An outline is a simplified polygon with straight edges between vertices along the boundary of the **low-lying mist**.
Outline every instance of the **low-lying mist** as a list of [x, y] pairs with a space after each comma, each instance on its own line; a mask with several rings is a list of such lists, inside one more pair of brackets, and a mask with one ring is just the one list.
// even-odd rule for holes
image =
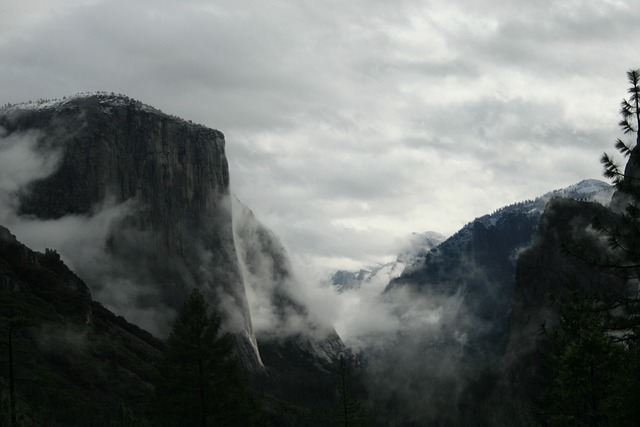
[[[220, 221], [232, 221], [233, 235], [218, 240], [216, 247], [195, 233], [189, 236], [189, 249], [183, 260], [159, 259], [155, 251], [162, 236], [155, 232], [130, 226], [130, 221], [145, 208], [135, 199], [119, 202], [109, 196], [84, 215], [69, 215], [46, 220], [20, 214], [18, 201], [28, 193], [31, 185], [55, 172], [61, 157], [61, 152], [42, 146], [37, 133], [7, 134], [0, 130], [0, 219], [23, 243], [36, 250], [55, 249], [74, 272], [88, 284], [94, 298], [118, 314], [159, 336], [166, 336], [175, 313], [175, 303], [188, 289], [196, 287], [208, 290], [226, 319], [226, 330], [237, 331], [248, 321], [258, 337], [269, 339], [301, 337], [321, 342], [337, 331], [343, 341], [359, 357], [362, 381], [367, 391], [367, 401], [380, 419], [394, 419], [409, 425], [449, 414], [452, 420], [458, 418], [466, 401], [483, 399], [483, 387], [497, 374], [496, 357], [502, 350], [501, 332], [509, 313], [490, 312], [510, 297], [499, 288], [491, 288], [494, 272], [473, 257], [464, 257], [447, 268], [454, 269], [431, 279], [426, 276], [411, 283], [395, 282], [402, 269], [383, 268], [359, 286], [339, 291], [292, 261], [280, 240], [256, 219], [249, 209], [232, 196], [220, 196], [221, 217], [212, 219], [207, 227], [216, 228]], [[425, 263], [426, 251], [419, 252], [408, 242], [400, 263], [418, 271]], [[220, 282], [242, 280], [248, 304], [246, 313], [242, 309], [242, 296], [225, 291]], [[233, 253], [240, 271], [221, 262], [220, 251]], [[505, 255], [506, 264], [514, 262], [511, 251]]]

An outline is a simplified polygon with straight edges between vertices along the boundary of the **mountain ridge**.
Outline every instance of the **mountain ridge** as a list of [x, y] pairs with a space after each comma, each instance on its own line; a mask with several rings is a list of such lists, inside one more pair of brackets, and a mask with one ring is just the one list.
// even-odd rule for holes
[[[126, 402], [128, 408], [138, 415], [144, 412], [147, 402], [145, 396], [149, 392], [154, 373], [154, 365], [159, 359], [165, 346], [162, 341], [110, 311], [93, 299], [87, 285], [67, 267], [54, 250], [48, 250], [43, 253], [33, 251], [17, 240], [7, 228], [0, 226], [0, 326], [5, 334], [7, 322], [14, 322], [13, 339], [15, 388], [20, 399], [19, 412], [33, 414], [44, 414], [41, 423], [57, 422], [61, 425], [71, 425], [79, 420], [109, 419], [119, 404]], [[0, 376], [9, 378], [7, 355], [3, 350], [1, 354]]]
[[[608, 201], [613, 190], [609, 184], [596, 180], [585, 180], [564, 189], [552, 191], [535, 199], [512, 204], [477, 218], [432, 249], [409, 260], [402, 274], [389, 282], [374, 301], [366, 300], [379, 311], [375, 318], [387, 316], [387, 323], [394, 322], [395, 328], [365, 329], [366, 335], [359, 336], [358, 343], [368, 371], [369, 389], [375, 407], [381, 409], [401, 400], [403, 412], [408, 415], [399, 418], [406, 424], [431, 422], [446, 425], [472, 425], [473, 413], [486, 411], [489, 404], [484, 388], [494, 389], [500, 379], [505, 353], [511, 349], [511, 328], [512, 303], [516, 290], [516, 268], [520, 254], [533, 244], [545, 208], [549, 203], [567, 196], [583, 200], [590, 199]], [[441, 418], [434, 419], [429, 409], [434, 407]], [[383, 412], [382, 418], [394, 416]]]
[[[256, 252], [239, 251], [234, 216], [224, 135], [219, 131], [172, 116], [126, 96], [101, 92], [81, 94], [60, 100], [11, 105], [0, 110], [0, 123], [4, 137], [18, 139], [27, 134], [36, 136], [36, 151], [55, 151], [59, 157], [57, 167], [50, 175], [32, 180], [17, 192], [17, 208], [10, 218], [15, 229], [37, 240], [49, 235], [54, 227], [68, 227], [70, 236], [95, 235], [97, 242], [81, 241], [88, 250], [77, 251], [77, 239], [58, 246], [54, 239], [47, 242], [73, 263], [77, 272], [91, 287], [96, 297], [111, 309], [159, 335], [167, 334], [170, 320], [191, 288], [200, 288], [225, 320], [225, 328], [236, 334], [242, 359], [251, 371], [264, 372], [247, 297], [248, 271], [245, 267], [253, 262], [272, 263], [275, 258], [284, 266], [288, 261], [286, 251], [272, 236], [261, 242], [267, 246]], [[269, 280], [286, 282], [286, 287], [271, 287], [268, 292], [278, 290], [283, 311], [297, 312], [304, 325], [311, 313], [295, 295], [297, 286], [289, 268]], [[256, 235], [271, 236], [255, 218], [248, 220], [244, 224], [253, 224], [247, 229]], [[314, 331], [309, 339], [323, 341]], [[302, 333], [312, 332], [307, 326]], [[331, 327], [324, 326], [330, 336]]]

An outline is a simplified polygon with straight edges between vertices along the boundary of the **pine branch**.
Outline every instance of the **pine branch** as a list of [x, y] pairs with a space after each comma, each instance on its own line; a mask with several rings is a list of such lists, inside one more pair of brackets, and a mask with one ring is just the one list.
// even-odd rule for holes
[[632, 147], [620, 139], [617, 139], [615, 146], [615, 147], [624, 157], [628, 157], [631, 153]]
[[625, 99], [624, 98], [621, 102], [620, 113], [622, 117], [626, 119], [627, 118], [633, 115], [633, 108], [631, 104]]
[[635, 133], [636, 131], [632, 125], [627, 119], [624, 119], [620, 121], [618, 125], [622, 128], [624, 134]]
[[629, 93], [630, 92], [635, 88], [637, 92], [640, 81], [640, 69], [634, 69], [636, 70], [631, 70], [627, 71], [627, 75], [629, 83], [633, 86], [629, 89]]
[[604, 168], [603, 175], [607, 178], [617, 181], [621, 180], [624, 175], [621, 171], [620, 168], [614, 161], [607, 153], [603, 153], [600, 159], [601, 164], [603, 164]]

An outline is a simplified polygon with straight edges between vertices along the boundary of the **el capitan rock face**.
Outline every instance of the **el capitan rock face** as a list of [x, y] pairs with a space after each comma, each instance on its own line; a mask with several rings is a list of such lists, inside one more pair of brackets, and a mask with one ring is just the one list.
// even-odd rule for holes
[[[88, 286], [87, 295], [108, 308], [92, 303], [93, 313], [104, 314], [110, 310], [158, 336], [167, 336], [175, 315], [192, 288], [199, 288], [224, 319], [224, 327], [235, 334], [239, 355], [263, 394], [297, 405], [325, 408], [333, 405], [339, 356], [354, 357], [327, 320], [314, 316], [281, 241], [230, 193], [224, 136], [220, 132], [170, 116], [128, 97], [103, 94], [79, 95], [59, 101], [22, 104], [0, 109], [0, 136], [36, 155], [58, 162], [12, 193], [17, 203], [6, 217], [6, 206], [0, 204], [0, 221], [8, 220], [11, 230], [33, 249], [55, 248], [76, 275]], [[54, 237], [39, 240], [38, 230]], [[278, 410], [271, 408], [272, 415], [278, 419]], [[264, 352], [264, 364], [259, 349]]]
[[[192, 288], [200, 289], [225, 320], [225, 327], [236, 335], [239, 352], [246, 366], [253, 372], [263, 372], [265, 368], [259, 355], [258, 340], [277, 353], [286, 345], [295, 359], [297, 351], [308, 360], [307, 374], [319, 368], [324, 372], [346, 349], [330, 324], [312, 316], [302, 299], [286, 251], [275, 235], [262, 225], [247, 208], [233, 198], [229, 190], [229, 175], [224, 136], [221, 132], [174, 117], [125, 96], [100, 93], [74, 96], [63, 100], [21, 104], [0, 110], [0, 130], [5, 137], [37, 136], [37, 150], [59, 159], [54, 172], [19, 189], [16, 215], [20, 218], [16, 228], [27, 221], [44, 222], [68, 228], [67, 220], [82, 218], [70, 233], [82, 235], [84, 224], [103, 222], [99, 242], [91, 242], [91, 251], [67, 253], [52, 240], [49, 247], [57, 249], [89, 287], [94, 298], [134, 323], [161, 337], [167, 334], [175, 314]], [[247, 293], [254, 298], [250, 306]]]
[[137, 220], [143, 227], [169, 231], [164, 247], [172, 253], [180, 253], [179, 241], [173, 238], [186, 217], [197, 223], [215, 212], [220, 195], [228, 194], [229, 184], [228, 166], [224, 150], [225, 143], [223, 133], [169, 116], [128, 98], [96, 95], [76, 98], [55, 104], [32, 109], [15, 107], [6, 112], [1, 123], [10, 132], [39, 129], [49, 146], [64, 148], [64, 157], [57, 172], [34, 186], [34, 192], [20, 204], [23, 213], [53, 218], [71, 214], [87, 214], [96, 204], [102, 203], [108, 195], [118, 200], [138, 199], [146, 214]]
[[[104, 296], [109, 307], [155, 333], [166, 334], [175, 311], [180, 307], [190, 288], [200, 288], [224, 315], [227, 327], [236, 334], [245, 363], [253, 369], [262, 369], [234, 244], [229, 196], [229, 177], [224, 137], [220, 132], [173, 117], [126, 97], [103, 94], [94, 94], [48, 103], [17, 105], [0, 112], [0, 125], [8, 135], [35, 131], [40, 134], [39, 149], [57, 150], [61, 155], [59, 166], [53, 174], [32, 184], [20, 197], [19, 215], [54, 220], [70, 215], [91, 216], [105, 206], [120, 206], [123, 215], [112, 224], [105, 245], [105, 257], [99, 267], [78, 265], [73, 268], [87, 282], [98, 299]], [[118, 293], [127, 295], [127, 307], [120, 307], [118, 299], [107, 297]], [[132, 314], [131, 299], [136, 310]]]

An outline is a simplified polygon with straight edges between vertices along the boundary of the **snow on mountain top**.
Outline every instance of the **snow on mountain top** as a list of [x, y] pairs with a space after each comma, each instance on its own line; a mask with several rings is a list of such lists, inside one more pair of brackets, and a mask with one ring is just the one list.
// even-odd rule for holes
[[587, 179], [575, 184], [571, 185], [560, 191], [579, 194], [582, 193], [594, 193], [611, 189], [611, 185], [607, 184], [607, 183], [600, 180], [592, 179]]
[[111, 106], [123, 106], [133, 103], [138, 104], [142, 107], [156, 111], [160, 110], [144, 104], [125, 95], [112, 92], [95, 91], [97, 92], [82, 92], [70, 96], [66, 96], [61, 99], [40, 99], [33, 101], [22, 102], [14, 104], [7, 104], [2, 110], [19, 109], [38, 110], [57, 109], [75, 101], [94, 97], [98, 98], [101, 104], [107, 104]]
[[112, 92], [98, 91], [94, 92], [81, 92], [70, 96], [66, 96], [61, 99], [41, 99], [13, 104], [6, 104], [0, 108], [0, 113], [10, 113], [13, 111], [30, 110], [34, 111], [41, 110], [54, 110], [61, 111], [67, 108], [74, 108], [79, 103], [92, 98], [96, 98], [101, 107], [107, 112], [110, 112], [111, 108], [132, 106], [141, 111], [150, 113], [163, 115], [176, 120], [186, 122], [192, 125], [197, 126], [206, 127], [202, 125], [194, 123], [190, 120], [185, 120], [177, 116], [164, 113], [159, 109], [151, 106], [140, 101], [125, 95]]
[[435, 247], [447, 238], [443, 234], [433, 231], [428, 231], [423, 233], [412, 233], [408, 239], [406, 247], [397, 257], [396, 261], [384, 264], [380, 263], [375, 265], [366, 266], [358, 271], [345, 271], [343, 270], [335, 272], [327, 281], [339, 293], [360, 288], [364, 283], [368, 287], [373, 287], [377, 289], [381, 292], [391, 280], [396, 278], [401, 275], [407, 263], [419, 257], [424, 257], [428, 251]]
[[605, 205], [609, 203], [614, 191], [614, 187], [603, 181], [592, 179], [587, 179], [561, 189], [551, 191], [535, 199], [523, 201], [502, 207], [491, 214], [476, 218], [472, 223], [476, 221], [487, 222], [494, 222], [498, 214], [505, 212], [522, 211], [532, 214], [541, 214], [549, 200], [555, 197], [563, 197], [598, 202]]
[[592, 179], [587, 179], [559, 191], [563, 197], [567, 197], [592, 201], [600, 203], [606, 206], [610, 204], [615, 188], [611, 185], [603, 181]]
[[[593, 179], [587, 179], [562, 189], [552, 191], [532, 200], [527, 200], [505, 206], [493, 212], [474, 219], [459, 230], [452, 236], [437, 246], [438, 250], [454, 252], [469, 242], [472, 237], [473, 223], [480, 223], [487, 227], [495, 226], [510, 214], [524, 214], [530, 217], [539, 217], [550, 200], [555, 197], [562, 197], [596, 202], [606, 205], [610, 202], [614, 188], [605, 182]], [[421, 267], [425, 259], [423, 255], [407, 261], [406, 271], [414, 270]]]
[[531, 217], [540, 216], [548, 202], [554, 197], [564, 197], [583, 200], [594, 201], [607, 205], [613, 193], [613, 187], [605, 182], [593, 179], [587, 179], [562, 189], [552, 191], [532, 200], [527, 200], [505, 206], [491, 213], [477, 218], [467, 224], [459, 230], [450, 238], [436, 232], [414, 233], [408, 238], [406, 247], [398, 256], [396, 262], [365, 267], [358, 271], [338, 271], [328, 281], [338, 292], [342, 292], [353, 289], [359, 289], [361, 285], [389, 281], [400, 275], [405, 270], [410, 271], [422, 266], [429, 252], [434, 248], [439, 247], [446, 251], [456, 251], [471, 239], [473, 223], [479, 222], [488, 227], [494, 226], [509, 214], [516, 213], [523, 213]]
[[22, 102], [15, 104], [6, 104], [0, 111], [21, 110], [49, 110], [54, 109], [58, 110], [74, 104], [78, 101], [80, 101], [92, 98], [97, 98], [100, 105], [107, 107], [117, 107], [133, 105], [142, 110], [145, 111], [163, 114], [162, 111], [125, 95], [112, 92], [96, 91], [98, 92], [82, 92], [70, 96], [66, 96], [61, 99], [40, 99], [33, 101]]
[[599, 201], [598, 199], [604, 194], [610, 197], [613, 193], [614, 189], [612, 185], [602, 181], [594, 179], [587, 179], [575, 184], [571, 185], [565, 188], [548, 193], [544, 197], [549, 195], [554, 196], [560, 195], [561, 196], [577, 198], [585, 198], [591, 200]]

